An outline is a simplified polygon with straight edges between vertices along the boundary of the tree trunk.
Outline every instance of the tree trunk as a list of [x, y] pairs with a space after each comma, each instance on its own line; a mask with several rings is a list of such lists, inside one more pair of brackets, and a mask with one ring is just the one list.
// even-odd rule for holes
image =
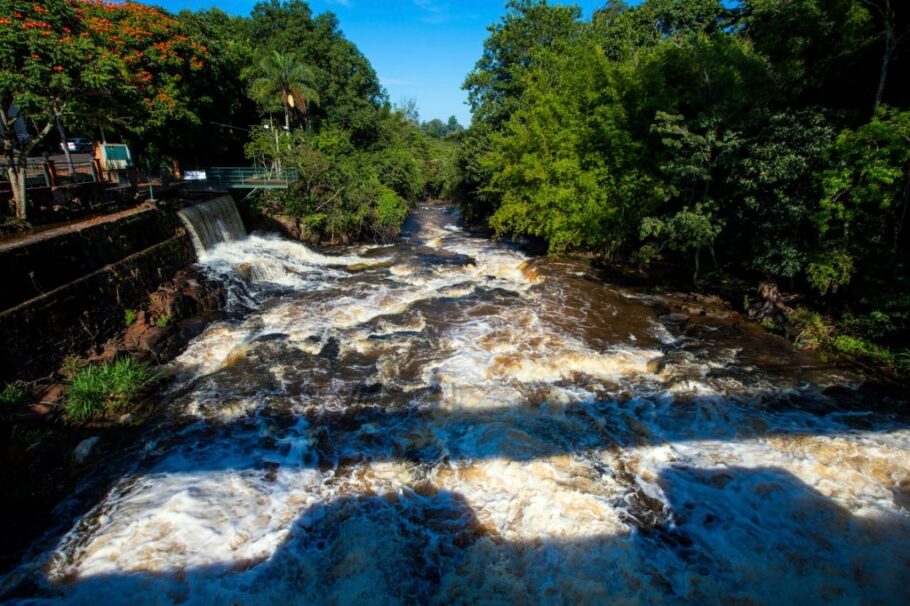
[[8, 177], [12, 192], [15, 207], [16, 217], [24, 222], [27, 218], [26, 193], [25, 183], [26, 179], [25, 170], [16, 163], [16, 165], [7, 167]]
[[68, 146], [67, 135], [61, 120], [61, 112], [56, 108], [54, 109], [55, 117], [55, 124], [61, 139], [63, 151], [66, 159], [67, 165], [69, 166], [71, 179], [74, 178], [75, 173], [75, 169], [71, 154]]
[[17, 218], [21, 220], [27, 220], [27, 205], [26, 176], [29, 154], [39, 142], [43, 140], [53, 128], [53, 119], [49, 112], [47, 123], [39, 131], [36, 136], [23, 146], [19, 140], [15, 130], [15, 123], [18, 117], [9, 118], [5, 113], [2, 117], [3, 135], [3, 150], [8, 180], [10, 184]]
[[752, 319], [760, 319], [778, 316], [786, 318], [791, 309], [785, 302], [783, 297], [775, 283], [770, 281], [766, 281], [759, 284], [757, 291], [757, 299], [752, 305], [748, 311], [748, 317]]
[[694, 257], [695, 265], [695, 269], [693, 277], [693, 283], [696, 284], [698, 283], [698, 276], [700, 268], [700, 248], [696, 248]]
[[882, 17], [885, 48], [882, 57], [879, 80], [872, 108], [873, 116], [880, 106], [886, 84], [889, 67], [891, 61], [897, 44], [894, 27], [894, 16], [891, 6], [890, 0], [881, 0], [881, 6], [869, 0], [865, 0], [866, 4], [876, 9]]

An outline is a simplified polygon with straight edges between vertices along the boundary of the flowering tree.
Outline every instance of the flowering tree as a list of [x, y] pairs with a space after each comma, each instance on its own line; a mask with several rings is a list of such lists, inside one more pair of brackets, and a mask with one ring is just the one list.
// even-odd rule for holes
[[[183, 33], [178, 21], [163, 11], [132, 2], [117, 3], [100, 0], [0, 0], [0, 113], [2, 117], [3, 143], [2, 150], [18, 218], [26, 219], [25, 173], [28, 155], [65, 115], [77, 113], [91, 123], [114, 126], [125, 133], [140, 136], [150, 129], [164, 126], [170, 118], [195, 118], [187, 107], [184, 84], [191, 73], [202, 68], [208, 49]], [[22, 119], [35, 133], [26, 135], [16, 125]]]

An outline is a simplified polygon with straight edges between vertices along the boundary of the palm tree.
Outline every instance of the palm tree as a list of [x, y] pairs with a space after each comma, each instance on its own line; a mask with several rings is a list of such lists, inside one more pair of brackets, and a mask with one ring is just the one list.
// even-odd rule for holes
[[312, 69], [293, 55], [287, 55], [274, 51], [261, 60], [259, 66], [259, 77], [254, 80], [251, 86], [251, 97], [268, 108], [274, 108], [280, 103], [285, 115], [285, 128], [289, 131], [292, 112], [297, 111], [306, 119], [308, 106], [319, 103], [319, 96], [315, 88], [315, 76]]

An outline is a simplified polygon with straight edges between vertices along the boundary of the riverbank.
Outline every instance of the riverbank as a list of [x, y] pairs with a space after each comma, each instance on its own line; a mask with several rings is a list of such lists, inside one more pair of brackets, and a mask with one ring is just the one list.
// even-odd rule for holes
[[[749, 321], [772, 333], [782, 336], [797, 348], [818, 353], [825, 362], [838, 365], [852, 365], [875, 381], [906, 388], [910, 383], [910, 361], [908, 350], [890, 349], [875, 342], [873, 335], [882, 336], [871, 321], [863, 323], [856, 318], [847, 322], [834, 313], [830, 306], [820, 305], [804, 293], [780, 290], [776, 283], [731, 275], [718, 268], [708, 272], [696, 283], [678, 266], [668, 263], [659, 264], [646, 268], [637, 263], [586, 255], [579, 257], [595, 266], [608, 281], [668, 291], [720, 298]], [[891, 336], [891, 342], [900, 342], [901, 336], [897, 334]], [[682, 302], [678, 309], [684, 311], [688, 304]]]
[[[0, 326], [3, 336], [2, 384], [0, 482], [4, 488], [4, 510], [20, 513], [2, 518], [0, 532], [8, 538], [0, 560], [2, 570], [15, 564], [29, 544], [67, 518], [67, 507], [98, 494], [113, 475], [107, 460], [131, 443], [158, 409], [143, 373], [151, 379], [156, 368], [170, 361], [211, 322], [219, 317], [226, 297], [222, 287], [192, 267], [197, 253], [174, 210], [143, 206], [5, 241], [0, 246], [0, 260], [11, 269], [0, 302]], [[79, 409], [72, 401], [77, 382], [83, 394]], [[136, 361], [131, 369], [120, 364], [125, 358]]]

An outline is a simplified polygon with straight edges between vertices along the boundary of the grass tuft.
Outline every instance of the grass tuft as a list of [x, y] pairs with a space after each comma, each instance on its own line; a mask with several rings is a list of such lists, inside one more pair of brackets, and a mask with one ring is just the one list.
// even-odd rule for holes
[[130, 327], [131, 325], [135, 323], [138, 315], [137, 311], [134, 309], [124, 309], [124, 323], [126, 327]]
[[147, 365], [125, 356], [113, 362], [100, 365], [89, 365], [79, 370], [72, 379], [67, 391], [65, 410], [68, 418], [79, 421], [84, 420], [107, 413], [116, 412], [134, 403], [139, 395], [157, 381], [158, 375]]

